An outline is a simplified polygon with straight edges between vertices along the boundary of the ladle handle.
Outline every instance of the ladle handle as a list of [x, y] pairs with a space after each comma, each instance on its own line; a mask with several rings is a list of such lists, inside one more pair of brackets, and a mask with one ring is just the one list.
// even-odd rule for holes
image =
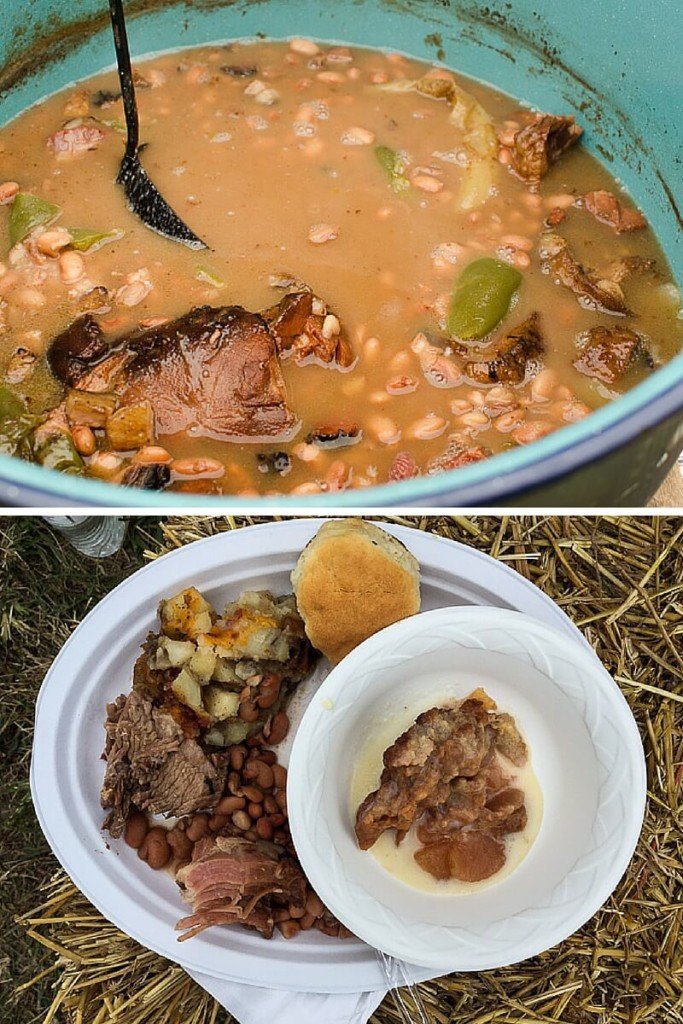
[[126, 155], [132, 157], [137, 154], [139, 139], [139, 124], [132, 69], [123, 6], [123, 0], [109, 0], [109, 4], [113, 31], [119, 78], [123, 101], [127, 132]]

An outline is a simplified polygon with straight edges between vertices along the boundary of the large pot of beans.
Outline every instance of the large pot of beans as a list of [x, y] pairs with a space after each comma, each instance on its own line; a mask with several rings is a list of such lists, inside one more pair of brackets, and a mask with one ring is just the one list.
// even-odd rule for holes
[[681, 189], [677, 114], [683, 103], [683, 75], [675, 42], [680, 16], [672, 0], [645, 8], [634, 0], [571, 4], [390, 0], [127, 2], [145, 171], [206, 247], [194, 250], [152, 232], [129, 210], [117, 177], [126, 134], [106, 0], [16, 0], [4, 6], [0, 40], [0, 501], [16, 505], [234, 506], [248, 500], [267, 507], [419, 505], [632, 506], [647, 502], [683, 447], [683, 326], [677, 282], [683, 244], [675, 195]]

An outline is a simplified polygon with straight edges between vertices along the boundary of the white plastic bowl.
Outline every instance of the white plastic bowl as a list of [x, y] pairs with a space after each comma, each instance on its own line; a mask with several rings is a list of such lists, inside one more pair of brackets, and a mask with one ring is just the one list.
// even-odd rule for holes
[[[646, 792], [644, 756], [636, 724], [617, 686], [590, 649], [538, 621], [513, 611], [483, 607], [454, 607], [427, 612], [388, 627], [359, 646], [331, 672], [305, 712], [294, 741], [289, 768], [288, 799], [290, 825], [299, 858], [314, 888], [339, 919], [361, 939], [403, 960], [444, 971], [468, 971], [492, 969], [522, 960], [555, 946], [589, 919], [613, 892], [633, 853], [642, 823]], [[357, 845], [348, 798], [355, 760], [371, 732], [401, 705], [418, 713], [453, 697], [461, 698], [482, 685], [502, 709], [513, 714], [527, 740], [545, 805], [539, 834], [524, 860], [510, 875], [487, 888], [463, 895], [443, 895], [417, 891], [395, 878]]]

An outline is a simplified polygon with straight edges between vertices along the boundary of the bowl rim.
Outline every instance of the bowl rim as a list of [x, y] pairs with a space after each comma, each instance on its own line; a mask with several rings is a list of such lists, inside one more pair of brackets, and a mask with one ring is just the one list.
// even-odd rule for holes
[[7, 490], [13, 485], [34, 490], [37, 498], [62, 498], [77, 506], [166, 508], [170, 507], [284, 509], [319, 507], [331, 508], [415, 505], [436, 500], [452, 499], [451, 504], [485, 505], [539, 485], [539, 471], [544, 471], [542, 484], [549, 483], [622, 447], [676, 413], [683, 412], [683, 356], [682, 352], [641, 384], [578, 422], [566, 426], [533, 443], [445, 473], [354, 491], [339, 492], [318, 496], [244, 499], [237, 496], [186, 496], [176, 492], [148, 492], [69, 475], [40, 467], [9, 455], [0, 455], [0, 481]]
[[[595, 876], [596, 864], [591, 860], [592, 880], [579, 905], [561, 915], [550, 936], [551, 942], [522, 934], [514, 943], [523, 953], [502, 961], [473, 947], [464, 963], [443, 962], [443, 935], [437, 949], [414, 958], [413, 962], [445, 971], [476, 971], [494, 969], [537, 955], [557, 945], [589, 920], [607, 900], [618, 884], [632, 858], [641, 832], [647, 797], [647, 775], [641, 736], [626, 699], [614, 679], [591, 648], [524, 613], [484, 606], [453, 606], [420, 613], [386, 627], [359, 645], [327, 676], [300, 722], [290, 755], [287, 794], [293, 840], [306, 875], [334, 914], [360, 938], [372, 945], [378, 944], [371, 924], [347, 911], [355, 905], [348, 892], [335, 892], [332, 880], [345, 874], [333, 863], [339, 858], [332, 835], [323, 850], [320, 844], [316, 845], [306, 831], [305, 818], [318, 811], [323, 800], [315, 798], [314, 789], [304, 781], [310, 760], [310, 745], [319, 734], [321, 716], [329, 714], [327, 700], [338, 698], [337, 688], [351, 673], [362, 672], [371, 658], [394, 650], [402, 636], [420, 637], [430, 623], [479, 623], [484, 629], [508, 627], [518, 637], [520, 625], [532, 635], [538, 645], [539, 636], [557, 652], [574, 659], [591, 674], [591, 685], [596, 684], [618, 719], [618, 728], [612, 721], [612, 729], [623, 739], [620, 755], [626, 752], [631, 770], [628, 795], [630, 820], [623, 819], [618, 850], [610, 850], [610, 859], [602, 858], [600, 875]], [[383, 950], [407, 961], [409, 945], [397, 943], [396, 948]], [[555, 888], [564, 891], [567, 880], [576, 868], [576, 864]], [[589, 731], [591, 744], [595, 746], [595, 722]], [[606, 804], [612, 800], [613, 794], [607, 794]], [[586, 712], [580, 716], [587, 722]], [[448, 926], [439, 926], [444, 932]]]

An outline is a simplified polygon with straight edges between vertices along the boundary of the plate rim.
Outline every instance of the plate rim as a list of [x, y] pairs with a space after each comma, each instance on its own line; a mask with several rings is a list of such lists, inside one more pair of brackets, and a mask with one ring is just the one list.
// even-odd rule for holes
[[[236, 544], [246, 531], [252, 537], [273, 533], [283, 541], [272, 545], [274, 551], [281, 551], [289, 533], [298, 538], [306, 535], [297, 550], [302, 550], [324, 522], [336, 517], [314, 517], [261, 523], [223, 531], [182, 546], [137, 569], [106, 594], [83, 618], [60, 649], [46, 673], [36, 698], [30, 777], [31, 795], [38, 820], [56, 858], [77, 886], [104, 916], [141, 945], [180, 965], [204, 974], [209, 973], [206, 963], [195, 959], [185, 944], [171, 953], [164, 943], [150, 941], [149, 935], [140, 932], [135, 923], [121, 921], [114, 906], [99, 897], [83, 879], [83, 873], [61, 849], [59, 838], [55, 838], [41, 806], [35, 767], [42, 754], [35, 749], [41, 713], [51, 682], [84, 636], [88, 636], [93, 621], [128, 589], [156, 574], [161, 563], [167, 567], [188, 560], [188, 551], [196, 552], [199, 545], [205, 550], [225, 543]], [[590, 650], [590, 646], [578, 629], [562, 609], [528, 579], [501, 561], [476, 548], [440, 535], [398, 523], [379, 521], [369, 515], [366, 520], [375, 522], [410, 547], [423, 548], [416, 556], [422, 565], [425, 547], [439, 547], [457, 560], [458, 551], [489, 566], [493, 563], [500, 578], [519, 594], [524, 591], [526, 600], [556, 620]], [[257, 986], [262, 979], [248, 978], [227, 968], [214, 976]], [[330, 987], [308, 987], [309, 991], [343, 992], [357, 991], [358, 983], [350, 981]], [[451, 571], [440, 559], [434, 561], [449, 578], [458, 578], [457, 565]], [[301, 981], [288, 983], [286, 978], [277, 982], [279, 987], [302, 991]], [[374, 984], [363, 982], [365, 988], [383, 988], [379, 972]], [[434, 971], [418, 970], [420, 978], [435, 977]], [[231, 557], [223, 555], [218, 564], [229, 564]], [[268, 542], [259, 549], [261, 553], [269, 551]], [[98, 637], [95, 647], [105, 641]], [[471, 577], [461, 577], [471, 583]], [[249, 956], [248, 950], [239, 955]]]
[[[532, 632], [543, 633], [562, 650], [571, 652], [573, 647], [580, 662], [593, 663], [594, 675], [612, 708], [619, 707], [621, 719], [629, 731], [624, 740], [638, 789], [631, 794], [638, 803], [621, 839], [618, 857], [610, 862], [604, 875], [590, 890], [580, 907], [591, 906], [590, 913], [580, 908], [565, 918], [569, 931], [560, 922], [549, 945], [527, 949], [522, 955], [500, 962], [490, 958], [473, 956], [467, 964], [439, 961], [438, 954], [417, 959], [417, 965], [444, 973], [459, 972], [468, 973], [497, 969], [517, 963], [553, 949], [590, 920], [600, 909], [616, 889], [632, 858], [641, 835], [647, 800], [647, 773], [642, 738], [633, 714], [618, 684], [593, 652], [553, 627], [526, 614], [512, 609], [496, 609], [496, 616], [521, 623]], [[306, 842], [302, 823], [305, 817], [302, 787], [296, 787], [297, 771], [301, 771], [308, 751], [306, 740], [311, 739], [325, 712], [322, 704], [327, 700], [334, 702], [342, 680], [373, 656], [392, 648], [392, 642], [418, 635], [421, 630], [416, 620], [425, 625], [452, 626], [467, 624], [468, 620], [483, 619], [489, 609], [481, 604], [429, 610], [386, 627], [363, 642], [329, 673], [315, 696], [321, 699], [309, 703], [299, 724], [290, 755], [290, 773], [288, 777], [288, 805], [299, 811], [292, 816], [292, 837], [301, 863], [317, 890], [327, 890], [321, 897], [346, 926], [358, 933], [358, 923], [345, 915], [345, 907], [326, 883], [328, 876], [318, 871], [312, 843]], [[405, 955], [396, 948], [384, 951], [399, 958]], [[364, 941], [374, 944], [367, 930]], [[521, 945], [528, 940], [522, 939], [516, 944]], [[490, 621], [484, 628], [491, 629]]]

